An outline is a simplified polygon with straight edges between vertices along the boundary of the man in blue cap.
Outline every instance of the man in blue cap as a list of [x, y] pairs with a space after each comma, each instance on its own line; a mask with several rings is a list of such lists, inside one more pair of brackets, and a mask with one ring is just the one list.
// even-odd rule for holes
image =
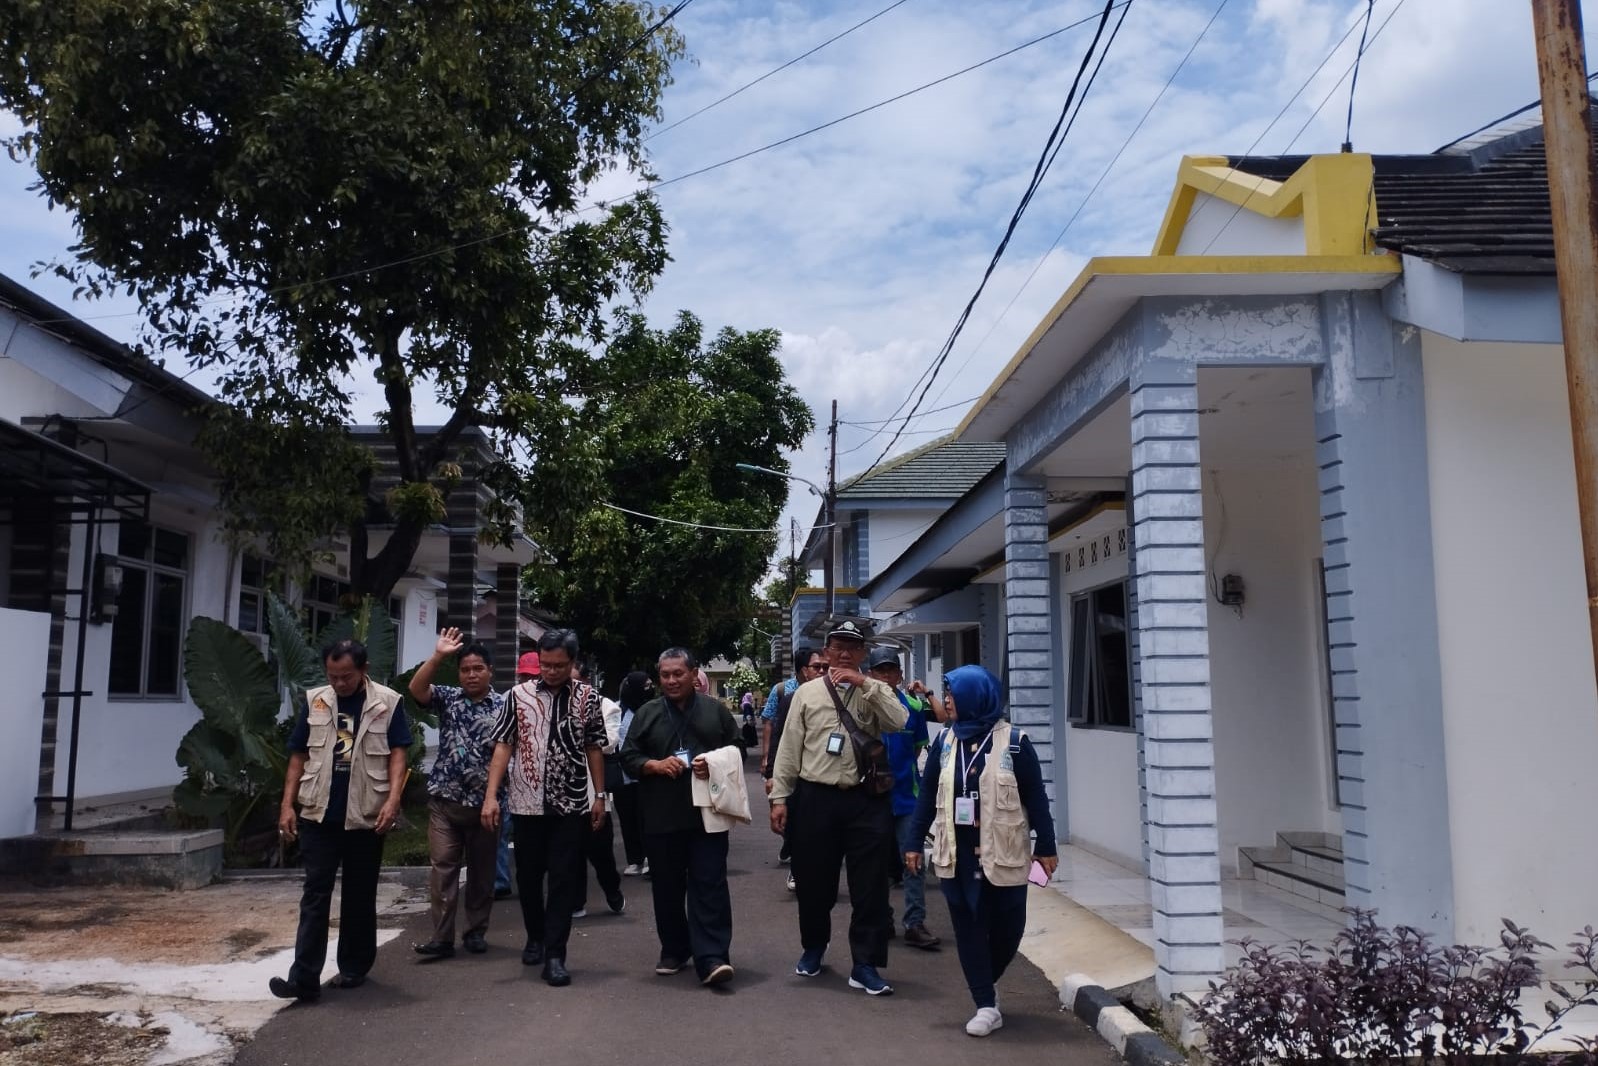
[[904, 890], [904, 943], [925, 950], [936, 950], [941, 941], [925, 927], [924, 873], [919, 869], [913, 872], [903, 868], [902, 853], [918, 849], [920, 842], [904, 840], [915, 811], [919, 788], [918, 758], [928, 742], [927, 704], [918, 696], [926, 691], [918, 683], [912, 686], [920, 692], [914, 696], [905, 690], [898, 650], [891, 646], [879, 646], [869, 653], [866, 663], [867, 675], [890, 686], [907, 713], [904, 729], [882, 735], [895, 781], [891, 800], [895, 826], [895, 852], [891, 867], [902, 879]]

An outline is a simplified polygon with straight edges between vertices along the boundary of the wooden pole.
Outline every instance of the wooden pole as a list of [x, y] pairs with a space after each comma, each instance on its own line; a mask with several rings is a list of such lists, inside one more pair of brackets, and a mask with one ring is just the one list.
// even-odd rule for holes
[[829, 465], [825, 513], [825, 520], [827, 524], [824, 569], [826, 589], [826, 609], [829, 625], [835, 609], [835, 565], [834, 561], [836, 526], [836, 469], [837, 447], [837, 401], [833, 400], [831, 407], [831, 419], [829, 429]]
[[1598, 481], [1598, 303], [1598, 203], [1595, 199], [1595, 165], [1580, 0], [1532, 0], [1555, 248], [1589, 614], [1596, 664], [1598, 660]]

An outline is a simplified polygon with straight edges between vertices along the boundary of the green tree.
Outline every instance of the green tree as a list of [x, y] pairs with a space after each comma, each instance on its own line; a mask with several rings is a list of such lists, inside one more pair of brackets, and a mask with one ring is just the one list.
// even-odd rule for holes
[[[535, 536], [554, 558], [530, 566], [527, 577], [534, 598], [577, 629], [612, 683], [635, 665], [648, 664], [667, 645], [684, 645], [705, 656], [734, 652], [756, 607], [754, 589], [776, 544], [775, 525], [789, 489], [786, 480], [739, 470], [739, 462], [786, 470], [785, 451], [799, 446], [814, 424], [812, 414], [783, 376], [776, 330], [723, 330], [706, 343], [700, 322], [684, 311], [669, 330], [652, 330], [639, 314], [620, 315], [611, 343], [590, 357], [581, 375], [583, 401], [568, 405], [574, 415], [561, 431], [585, 437], [584, 447], [605, 464], [600, 492], [579, 509], [529, 509]], [[558, 462], [540, 464], [528, 489], [530, 502], [550, 493], [565, 473]], [[656, 521], [621, 512], [616, 507], [683, 522], [772, 532], [724, 532]], [[568, 453], [583, 452], [573, 440]]]
[[[302, 567], [329, 533], [349, 532], [353, 591], [383, 599], [409, 567], [425, 527], [442, 519], [462, 432], [483, 426], [508, 460], [490, 479], [509, 487], [562, 435], [570, 356], [603, 339], [610, 305], [647, 290], [666, 262], [665, 227], [655, 201], [640, 195], [594, 210], [579, 201], [608, 170], [647, 176], [642, 140], [683, 42], [648, 3], [571, 0], [0, 0], [0, 104], [22, 120], [7, 149], [36, 167], [42, 196], [71, 213], [78, 237], [73, 260], [53, 266], [90, 296], [123, 289], [141, 303], [149, 346], [217, 374], [222, 404], [210, 412], [200, 439], [217, 471], [232, 533], [264, 536], [279, 565]], [[381, 392], [380, 415], [398, 484], [381, 502], [369, 499], [375, 458], [349, 437], [358, 381], [373, 377]], [[598, 458], [576, 452], [545, 507], [590, 494]], [[417, 429], [416, 404], [431, 397], [447, 412], [436, 432]], [[516, 515], [503, 505], [488, 516], [487, 537], [508, 540]], [[371, 517], [393, 525], [386, 543], [370, 552], [364, 531]]]

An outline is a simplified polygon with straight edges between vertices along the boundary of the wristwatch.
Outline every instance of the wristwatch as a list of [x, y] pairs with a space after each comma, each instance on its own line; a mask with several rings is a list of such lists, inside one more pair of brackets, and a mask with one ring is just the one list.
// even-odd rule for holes
[[594, 797], [596, 801], [608, 801], [610, 797], [608, 792], [596, 792]]

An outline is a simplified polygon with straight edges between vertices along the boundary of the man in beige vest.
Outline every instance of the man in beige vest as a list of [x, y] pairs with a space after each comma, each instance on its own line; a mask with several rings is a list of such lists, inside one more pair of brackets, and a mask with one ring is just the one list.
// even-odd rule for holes
[[357, 640], [335, 641], [322, 652], [328, 685], [309, 690], [288, 744], [290, 753], [278, 828], [286, 842], [299, 838], [305, 876], [293, 964], [287, 979], [273, 977], [269, 987], [275, 997], [308, 1001], [320, 996], [320, 978], [326, 957], [332, 890], [341, 867], [343, 874], [335, 988], [353, 988], [363, 984], [376, 956], [376, 890], [385, 835], [394, 828], [400, 811], [407, 751], [413, 740], [400, 693], [367, 679], [367, 648]]

